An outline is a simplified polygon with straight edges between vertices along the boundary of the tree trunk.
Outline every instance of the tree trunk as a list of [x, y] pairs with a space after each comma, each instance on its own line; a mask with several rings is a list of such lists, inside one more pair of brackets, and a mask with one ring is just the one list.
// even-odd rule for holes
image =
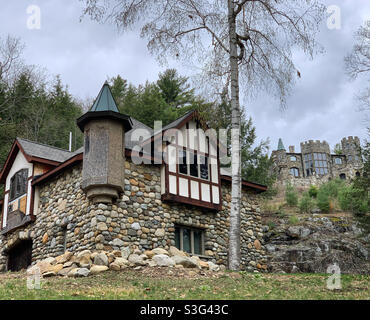
[[231, 203], [230, 216], [229, 243], [229, 270], [240, 270], [240, 212], [241, 190], [241, 172], [240, 149], [240, 117], [239, 94], [239, 82], [237, 49], [236, 28], [236, 20], [233, 0], [228, 0], [228, 16], [229, 34], [230, 56], [231, 86], [232, 127], [231, 140], [232, 176]]

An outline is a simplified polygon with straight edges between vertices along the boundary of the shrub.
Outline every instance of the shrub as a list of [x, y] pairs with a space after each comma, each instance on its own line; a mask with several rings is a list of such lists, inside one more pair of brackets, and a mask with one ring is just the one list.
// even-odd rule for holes
[[327, 190], [323, 189], [322, 191], [320, 187], [318, 194], [317, 195], [317, 205], [322, 212], [329, 212], [331, 207], [330, 202], [330, 198], [329, 193]]
[[311, 198], [315, 198], [317, 197], [318, 189], [316, 186], [312, 185], [311, 185], [309, 189], [308, 193]]
[[297, 206], [298, 202], [298, 194], [293, 187], [289, 184], [286, 186], [286, 190], [285, 197], [286, 201], [289, 206]]
[[310, 213], [313, 208], [314, 208], [315, 204], [315, 203], [310, 194], [308, 193], [304, 193], [302, 198], [300, 199], [299, 204], [299, 209], [301, 213]]
[[369, 211], [369, 201], [368, 197], [364, 197], [360, 189], [357, 188], [352, 185], [349, 186], [346, 186], [340, 190], [338, 196], [339, 204], [342, 210], [350, 211], [355, 214], [363, 214]]
[[297, 216], [293, 215], [294, 216], [290, 216], [289, 219], [289, 224], [295, 225], [295, 224], [299, 223], [299, 220]]

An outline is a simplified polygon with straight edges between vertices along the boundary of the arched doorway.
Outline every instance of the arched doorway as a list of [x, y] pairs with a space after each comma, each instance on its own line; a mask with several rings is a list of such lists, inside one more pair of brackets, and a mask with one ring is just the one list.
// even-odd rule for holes
[[7, 254], [8, 256], [8, 262], [7, 267], [8, 271], [18, 271], [24, 269], [25, 269], [31, 264], [32, 260], [32, 240], [21, 240], [13, 247], [9, 250]]
[[360, 175], [361, 177], [360, 172], [356, 171], [358, 172], [355, 173], [356, 177], [360, 177]]
[[343, 173], [339, 175], [339, 177], [340, 179], [345, 180], [346, 179], [346, 175]]

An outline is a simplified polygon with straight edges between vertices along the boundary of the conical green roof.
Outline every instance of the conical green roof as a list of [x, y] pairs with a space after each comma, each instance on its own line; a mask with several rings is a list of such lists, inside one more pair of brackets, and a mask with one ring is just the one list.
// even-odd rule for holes
[[285, 147], [284, 146], [281, 138], [279, 138], [278, 145], [278, 149], [276, 150], [285, 150]]
[[116, 104], [111, 91], [109, 85], [106, 80], [97, 97], [94, 102], [93, 106], [91, 107], [89, 111], [91, 112], [104, 111], [111, 111], [119, 113], [119, 111]]

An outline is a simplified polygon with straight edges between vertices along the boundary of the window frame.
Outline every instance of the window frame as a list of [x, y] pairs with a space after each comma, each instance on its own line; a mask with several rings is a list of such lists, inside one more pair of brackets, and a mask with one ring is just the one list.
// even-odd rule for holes
[[[291, 167], [289, 170], [290, 175], [292, 175], [294, 177], [299, 177], [299, 168], [295, 167]], [[293, 169], [294, 175], [292, 172]]]
[[[19, 170], [12, 176], [10, 180], [9, 193], [9, 204], [15, 200], [21, 197], [26, 194], [27, 194], [28, 178], [28, 173], [29, 169], [25, 168]], [[19, 179], [24, 179], [21, 184]], [[20, 189], [19, 191], [17, 190]]]
[[[175, 247], [180, 250], [188, 253], [192, 255], [203, 256], [204, 256], [205, 248], [205, 229], [189, 226], [179, 225], [175, 225]], [[184, 229], [186, 229], [190, 231], [190, 250], [191, 252], [184, 251], [183, 248], [183, 233]], [[194, 236], [194, 231], [196, 231], [200, 232], [201, 236], [200, 242], [201, 249], [201, 253], [195, 253], [194, 247], [195, 249]], [[180, 241], [179, 247], [177, 246], [176, 241], [176, 229], [180, 230], [179, 231]]]

